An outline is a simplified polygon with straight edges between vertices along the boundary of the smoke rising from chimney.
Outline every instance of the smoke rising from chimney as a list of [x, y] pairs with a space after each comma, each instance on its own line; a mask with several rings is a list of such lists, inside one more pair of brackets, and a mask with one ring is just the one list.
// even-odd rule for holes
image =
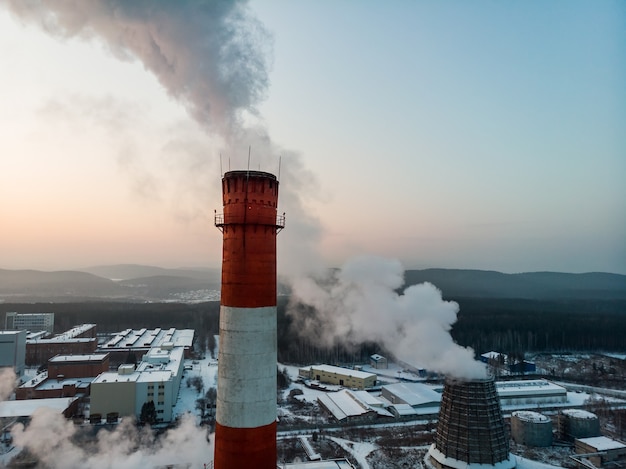
[[50, 34], [62, 38], [95, 39], [102, 43], [118, 58], [124, 60], [139, 59], [146, 69], [155, 75], [168, 94], [183, 104], [192, 116], [207, 129], [213, 128], [226, 137], [238, 128], [245, 113], [257, 114], [256, 106], [266, 94], [269, 82], [268, 73], [271, 50], [270, 35], [259, 21], [248, 11], [245, 1], [231, 0], [200, 1], [106, 0], [86, 1], [66, 0], [4, 0], [10, 10], [23, 21], [36, 24]]
[[347, 262], [340, 270], [331, 274], [332, 278], [320, 278], [302, 277], [293, 282], [292, 300], [314, 307], [314, 311], [306, 314], [290, 309], [295, 328], [320, 343], [330, 346], [336, 344], [356, 345], [369, 341], [379, 343], [401, 360], [413, 365], [462, 379], [483, 378], [487, 376], [485, 366], [474, 359], [474, 350], [455, 344], [449, 332], [457, 317], [459, 307], [457, 303], [443, 300], [441, 293], [434, 285], [427, 283], [409, 286], [398, 294], [398, 289], [404, 285], [403, 269], [399, 261], [374, 257], [359, 257]]

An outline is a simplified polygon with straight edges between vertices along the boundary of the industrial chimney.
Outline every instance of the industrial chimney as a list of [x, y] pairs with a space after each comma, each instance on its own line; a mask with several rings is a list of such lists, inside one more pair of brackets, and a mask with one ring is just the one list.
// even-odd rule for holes
[[278, 180], [273, 174], [259, 171], [229, 171], [222, 177], [223, 215], [215, 214], [215, 225], [223, 232], [223, 248], [219, 342], [216, 423], [214, 469], [250, 468], [276, 469], [276, 416], [277, 320], [276, 235], [284, 226], [284, 216], [277, 218]]
[[462, 381], [448, 380], [444, 386], [435, 441], [428, 451], [425, 461], [429, 467], [439, 469], [466, 467], [478, 467], [485, 469], [490, 465], [499, 469], [511, 469], [516, 467], [515, 457], [509, 453], [509, 440], [506, 431], [499, 400], [493, 378]]

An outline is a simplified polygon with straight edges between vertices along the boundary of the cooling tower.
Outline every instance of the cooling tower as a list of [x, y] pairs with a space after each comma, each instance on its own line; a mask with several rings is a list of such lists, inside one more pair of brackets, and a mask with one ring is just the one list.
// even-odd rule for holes
[[277, 414], [276, 387], [277, 354], [276, 309], [277, 290], [276, 279], [276, 235], [284, 225], [284, 217], [277, 219], [278, 181], [274, 175], [258, 171], [229, 171], [222, 178], [222, 189], [224, 214], [215, 216], [215, 225], [223, 232], [223, 250], [220, 317], [216, 422], [214, 469], [253, 468], [276, 469], [276, 418]]
[[515, 467], [515, 459], [509, 452], [509, 442], [494, 381], [492, 378], [466, 381], [456, 381], [448, 380], [444, 386], [435, 441], [425, 458], [427, 464], [438, 469], [463, 467], [467, 468], [476, 467], [495, 466], [499, 469], [510, 469]]

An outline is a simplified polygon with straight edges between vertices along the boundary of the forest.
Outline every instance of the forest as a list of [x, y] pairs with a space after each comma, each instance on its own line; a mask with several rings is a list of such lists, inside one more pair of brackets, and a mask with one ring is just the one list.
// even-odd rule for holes
[[[518, 354], [547, 351], [606, 351], [623, 352], [626, 333], [626, 300], [619, 299], [611, 300], [543, 300], [476, 298], [454, 298], [461, 308], [451, 332], [452, 336], [459, 345], [472, 347], [478, 354], [493, 350]], [[0, 318], [4, 321], [5, 312], [55, 312], [55, 332], [60, 333], [78, 324], [89, 323], [97, 324], [99, 333], [112, 333], [127, 329], [176, 327], [195, 330], [198, 347], [201, 351], [219, 330], [219, 301], [193, 304], [171, 303], [135, 303], [103, 301], [68, 303], [0, 303]], [[287, 312], [289, 298], [278, 297], [278, 357], [280, 362], [287, 364], [329, 363], [336, 364], [363, 363], [374, 353], [388, 353], [376, 343], [366, 343], [349, 349], [340, 344], [328, 348], [313, 340], [302, 337], [292, 326], [292, 318]], [[300, 307], [297, 314], [315, 314]], [[381, 310], [381, 321], [386, 313]]]

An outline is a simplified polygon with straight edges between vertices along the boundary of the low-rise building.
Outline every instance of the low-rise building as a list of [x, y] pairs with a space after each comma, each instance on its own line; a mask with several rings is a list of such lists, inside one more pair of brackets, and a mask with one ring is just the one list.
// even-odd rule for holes
[[328, 365], [313, 365], [315, 366], [304, 367], [299, 369], [299, 376], [304, 379], [315, 380], [324, 383], [338, 385], [349, 388], [362, 389], [370, 388], [376, 385], [377, 378], [376, 374], [351, 369]]
[[504, 381], [496, 382], [496, 389], [502, 405], [528, 405], [562, 403], [567, 402], [567, 392], [565, 388], [550, 382], [544, 379], [526, 380]]
[[437, 392], [433, 387], [420, 383], [397, 383], [382, 386], [381, 391], [381, 396], [392, 404], [406, 404], [415, 409], [439, 406], [441, 401], [441, 393]]
[[7, 312], [5, 318], [5, 329], [10, 330], [42, 331], [46, 331], [51, 334], [53, 333], [54, 325], [54, 313], [49, 312], [29, 313]]
[[57, 355], [81, 355], [94, 353], [97, 347], [96, 328], [96, 324], [85, 324], [74, 327], [63, 333], [51, 338], [43, 338], [39, 335], [31, 336], [26, 341], [26, 365], [31, 366], [38, 366], [44, 364], [51, 358]]
[[379, 354], [374, 354], [370, 356], [370, 365], [372, 368], [379, 369], [387, 369], [388, 367], [388, 362], [387, 358]]
[[183, 347], [174, 347], [170, 344], [165, 344], [161, 347], [151, 349], [144, 355], [143, 360], [137, 367], [133, 365], [120, 365], [117, 372], [102, 373], [91, 383], [91, 412], [92, 420], [96, 416], [108, 419], [112, 416], [140, 416], [143, 405], [153, 401], [157, 414], [157, 422], [168, 422], [172, 420], [173, 410], [180, 387], [183, 371], [184, 351]]
[[624, 462], [626, 462], [626, 444], [613, 440], [604, 436], [598, 436], [587, 438], [575, 439], [575, 452], [577, 456], [573, 458], [581, 468], [588, 468], [590, 462], [595, 467], [599, 468], [612, 466], [617, 467], [623, 467]]
[[16, 399], [20, 400], [29, 399], [42, 399], [68, 397], [79, 395], [89, 396], [91, 382], [100, 374], [109, 371], [109, 362], [107, 354], [94, 354], [90, 355], [58, 355], [48, 360], [48, 369], [22, 384], [16, 391]]
[[324, 409], [338, 422], [348, 422], [374, 420], [378, 415], [378, 412], [370, 407], [359, 399], [349, 390], [343, 390], [341, 391], [321, 394], [317, 399], [320, 406]]
[[158, 348], [170, 343], [172, 347], [182, 348], [186, 358], [190, 358], [195, 331], [192, 329], [187, 329], [179, 330], [175, 328], [163, 329], [159, 328], [155, 329], [149, 329], [143, 328], [138, 330], [128, 329], [118, 333], [108, 341], [98, 348], [98, 351], [102, 353], [109, 353], [111, 358], [111, 363], [123, 363], [130, 354], [134, 354], [139, 361], [143, 355], [153, 348]]

